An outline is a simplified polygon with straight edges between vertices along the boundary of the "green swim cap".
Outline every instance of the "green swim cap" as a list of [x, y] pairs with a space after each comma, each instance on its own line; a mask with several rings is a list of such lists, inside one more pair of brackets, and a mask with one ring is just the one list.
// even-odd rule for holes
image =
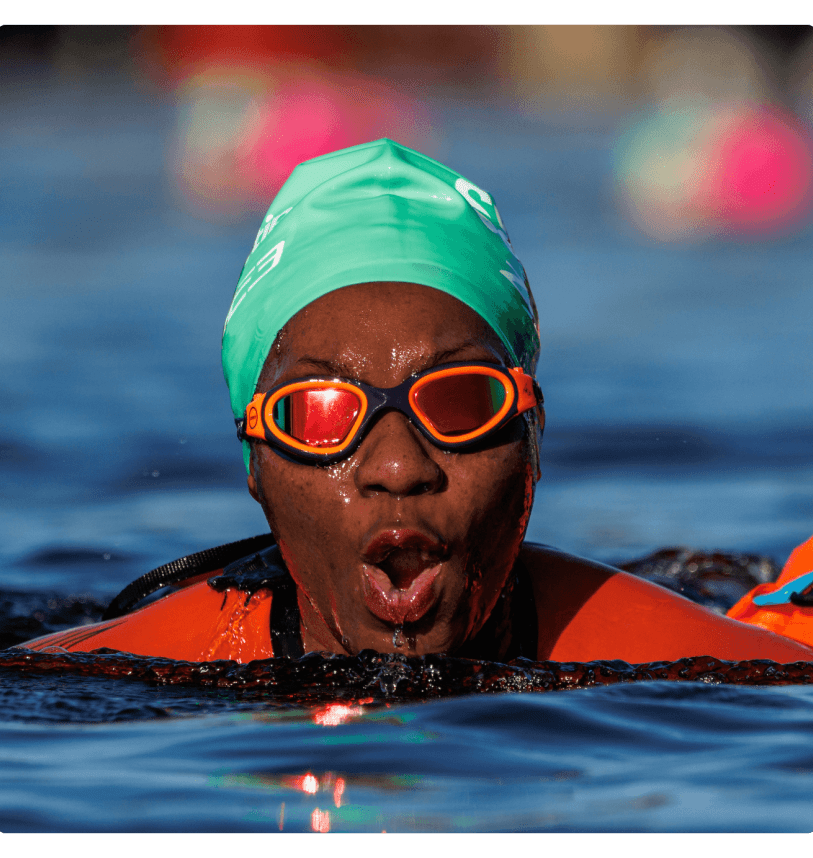
[[[496, 332], [514, 363], [534, 375], [540, 346], [536, 309], [524, 269], [516, 256], [491, 195], [437, 161], [387, 139], [343, 149], [302, 163], [296, 168], [273, 201], [257, 235], [238, 282], [224, 328], [221, 357], [235, 418], [242, 418], [253, 395], [271, 345], [284, 324], [308, 304], [331, 291], [354, 284], [383, 281], [410, 282], [439, 289], [455, 297], [478, 313]], [[243, 441], [244, 459], [248, 470], [250, 445]]]

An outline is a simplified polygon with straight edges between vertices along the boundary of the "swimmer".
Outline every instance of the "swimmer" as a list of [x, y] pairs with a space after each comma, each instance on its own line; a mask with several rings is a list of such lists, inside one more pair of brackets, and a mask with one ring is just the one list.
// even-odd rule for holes
[[223, 363], [244, 456], [249, 494], [261, 505], [272, 535], [266, 547], [228, 564], [223, 573], [194, 567], [173, 592], [128, 614], [24, 644], [31, 649], [93, 650], [99, 647], [197, 661], [228, 657], [240, 661], [310, 652], [353, 654], [365, 649], [414, 655], [433, 653], [503, 661], [519, 656], [564, 661], [619, 659], [634, 663], [707, 655], [725, 659], [810, 660], [813, 648], [765, 630], [720, 616], [672, 592], [607, 566], [524, 541], [540, 470], [539, 452], [546, 415], [536, 375], [540, 344], [536, 307], [522, 266], [491, 195], [446, 166], [386, 139], [330, 154], [299, 165], [270, 206], [238, 283], [223, 331]]

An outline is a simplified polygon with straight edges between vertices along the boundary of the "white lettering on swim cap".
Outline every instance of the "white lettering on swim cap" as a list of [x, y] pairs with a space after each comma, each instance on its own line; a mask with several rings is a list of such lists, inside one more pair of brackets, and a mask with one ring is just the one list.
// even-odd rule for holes
[[[283, 240], [279, 242], [261, 258], [257, 264], [257, 268], [260, 269], [270, 264], [271, 267], [269, 271], [275, 267], [279, 262], [286, 242]], [[259, 278], [247, 288], [249, 292], [260, 278]], [[268, 270], [262, 275], [268, 273]]]
[[[280, 260], [284, 249], [285, 242], [283, 239], [267, 252], [239, 283], [234, 295], [232, 304], [224, 324], [224, 331], [234, 313], [246, 296], [257, 284], [261, 280], [276, 267]], [[256, 270], [259, 275], [252, 282], [251, 274]], [[264, 267], [266, 270], [259, 273]]]
[[[455, 181], [455, 188], [477, 212], [487, 217], [489, 216], [488, 212], [483, 207], [482, 202], [493, 207], [491, 196], [485, 191], [479, 188], [464, 178], [460, 177]], [[477, 198], [471, 195], [472, 190], [477, 196]]]
[[510, 270], [500, 270], [500, 274], [507, 278], [514, 286], [520, 294], [531, 318], [535, 317], [529, 295], [529, 289], [523, 266], [520, 264], [519, 272], [515, 269], [510, 259], [506, 259], [506, 264]]
[[[467, 180], [460, 177], [455, 181], [455, 188], [474, 209], [485, 226], [492, 232], [498, 235], [511, 253], [516, 256], [500, 215], [490, 195]], [[493, 216], [485, 209], [483, 204], [487, 205], [493, 210]], [[477, 195], [472, 197], [472, 192]]]
[[251, 252], [254, 252], [258, 246], [274, 228], [282, 217], [291, 211], [292, 207], [290, 207], [275, 217], [271, 211], [267, 214], [263, 224], [258, 232]]
[[499, 236], [508, 250], [515, 256], [516, 255], [507, 233], [502, 229], [495, 227], [489, 219], [484, 217], [478, 212], [478, 215], [485, 226], [492, 232]]

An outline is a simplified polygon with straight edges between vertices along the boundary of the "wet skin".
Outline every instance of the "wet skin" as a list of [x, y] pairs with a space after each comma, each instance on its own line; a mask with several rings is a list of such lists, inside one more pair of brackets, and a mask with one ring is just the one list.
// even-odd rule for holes
[[[316, 466], [286, 459], [261, 442], [253, 444], [248, 490], [261, 505], [297, 586], [304, 650], [352, 653], [365, 649], [412, 654], [456, 651], [479, 632], [504, 590], [520, 548], [532, 506], [536, 465], [523, 418], [515, 419], [483, 446], [467, 452], [446, 452], [433, 445], [399, 412], [389, 411], [375, 421], [352, 456], [331, 466]], [[352, 285], [319, 298], [295, 316], [276, 339], [256, 388], [261, 393], [283, 382], [309, 375], [341, 376], [384, 388], [396, 386], [415, 373], [446, 363], [472, 360], [510, 366], [497, 335], [476, 313], [448, 294], [413, 283]]]

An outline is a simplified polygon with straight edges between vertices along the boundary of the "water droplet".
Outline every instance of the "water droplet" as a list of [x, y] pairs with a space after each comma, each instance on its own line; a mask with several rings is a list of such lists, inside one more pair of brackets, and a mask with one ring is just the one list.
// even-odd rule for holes
[[393, 634], [392, 643], [394, 647], [399, 648], [403, 647], [405, 642], [403, 635], [403, 626], [400, 625], [395, 627]]

